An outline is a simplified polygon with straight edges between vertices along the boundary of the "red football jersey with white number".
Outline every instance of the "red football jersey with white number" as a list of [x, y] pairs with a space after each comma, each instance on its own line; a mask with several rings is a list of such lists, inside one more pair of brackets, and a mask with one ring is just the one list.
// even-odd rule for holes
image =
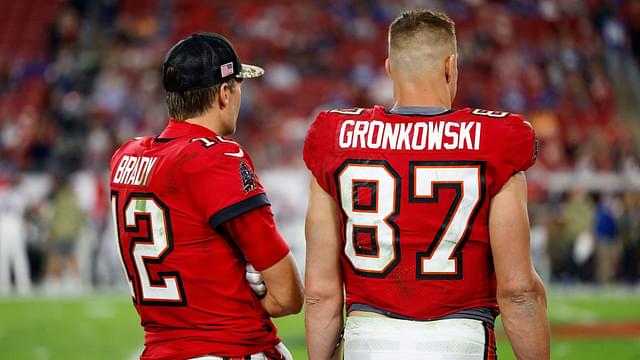
[[264, 270], [283, 258], [290, 250], [284, 245], [265, 246], [258, 237], [253, 244], [238, 244], [221, 230], [221, 225], [254, 209], [269, 205], [265, 192], [254, 172], [252, 163], [245, 149], [238, 144], [197, 125], [172, 120], [160, 136], [134, 139], [124, 144], [113, 156], [111, 164], [111, 198], [118, 236], [119, 249], [129, 281], [134, 303], [145, 331], [145, 350], [141, 359], [180, 359], [204, 355], [240, 356], [259, 352], [279, 344], [275, 327], [245, 280], [245, 265], [248, 260], [259, 270]]
[[344, 249], [341, 259], [345, 283], [347, 308], [354, 304], [361, 304], [408, 318], [425, 320], [437, 318], [468, 309], [486, 307], [497, 310], [495, 276], [491, 258], [488, 222], [488, 212], [491, 199], [514, 173], [525, 170], [534, 163], [536, 155], [536, 139], [531, 125], [520, 115], [476, 109], [453, 110], [437, 115], [404, 115], [392, 113], [380, 106], [370, 109], [335, 110], [319, 114], [309, 130], [304, 147], [304, 160], [322, 188], [334, 197], [342, 211]]

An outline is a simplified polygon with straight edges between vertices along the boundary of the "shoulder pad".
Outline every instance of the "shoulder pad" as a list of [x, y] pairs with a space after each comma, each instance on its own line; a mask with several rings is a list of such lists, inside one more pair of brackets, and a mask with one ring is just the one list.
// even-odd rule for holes
[[218, 143], [215, 138], [216, 137], [200, 137], [196, 138], [189, 139], [189, 143], [194, 144], [199, 144], [206, 149], [209, 149], [218, 144]]
[[249, 155], [244, 147], [235, 141], [221, 136], [213, 137], [195, 137], [189, 140], [189, 145], [185, 154], [190, 161], [186, 166], [187, 172], [196, 172], [210, 165], [218, 164], [225, 161], [243, 159], [251, 161]]
[[216, 136], [212, 137], [195, 137], [190, 139], [189, 142], [197, 150], [204, 150], [210, 153], [221, 153], [225, 151], [232, 150], [236, 150], [239, 148], [243, 149], [242, 145], [231, 139], [220, 136]]
[[135, 137], [128, 140], [123, 143], [118, 149], [115, 153], [117, 154], [119, 152], [124, 151], [132, 147], [133, 146], [140, 145], [144, 146], [146, 142], [147, 143], [149, 143], [153, 140], [154, 136], [147, 136], [143, 137]]

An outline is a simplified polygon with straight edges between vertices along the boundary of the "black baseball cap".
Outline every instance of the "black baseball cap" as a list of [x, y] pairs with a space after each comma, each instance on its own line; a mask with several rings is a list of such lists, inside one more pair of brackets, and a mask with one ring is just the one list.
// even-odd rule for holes
[[241, 63], [237, 54], [231, 43], [220, 34], [208, 33], [195, 33], [174, 45], [166, 55], [163, 65], [163, 85], [167, 91], [181, 92], [209, 87], [223, 82], [233, 78], [252, 78], [261, 76], [265, 71], [260, 67]]

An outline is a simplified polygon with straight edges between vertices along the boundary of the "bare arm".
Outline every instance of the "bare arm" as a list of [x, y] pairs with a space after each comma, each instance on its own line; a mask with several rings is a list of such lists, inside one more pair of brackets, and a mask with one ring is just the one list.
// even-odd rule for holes
[[309, 360], [339, 359], [340, 352], [336, 351], [343, 325], [343, 283], [339, 261], [341, 250], [339, 211], [333, 198], [323, 190], [313, 177], [311, 184], [305, 230], [306, 236], [306, 272], [305, 277], [306, 295], [305, 326]]
[[290, 253], [274, 265], [260, 272], [268, 289], [266, 295], [261, 301], [262, 304], [267, 313], [273, 317], [279, 317], [297, 313], [301, 311], [303, 300], [303, 293], [302, 286], [297, 267], [291, 253]]
[[497, 297], [505, 330], [517, 358], [521, 360], [544, 360], [550, 358], [550, 333], [546, 310], [546, 297], [543, 283], [533, 267], [530, 255], [529, 225], [527, 211], [526, 180], [524, 174], [520, 173], [511, 177], [496, 196], [492, 200], [489, 219], [490, 240], [497, 280]]

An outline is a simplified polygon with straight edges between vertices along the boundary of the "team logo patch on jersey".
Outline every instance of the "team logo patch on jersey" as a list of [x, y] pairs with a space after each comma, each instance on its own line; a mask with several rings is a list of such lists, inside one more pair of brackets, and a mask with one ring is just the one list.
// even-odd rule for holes
[[258, 186], [257, 178], [255, 174], [244, 161], [240, 161], [240, 176], [242, 181], [243, 191], [248, 193], [249, 192], [255, 190]]

